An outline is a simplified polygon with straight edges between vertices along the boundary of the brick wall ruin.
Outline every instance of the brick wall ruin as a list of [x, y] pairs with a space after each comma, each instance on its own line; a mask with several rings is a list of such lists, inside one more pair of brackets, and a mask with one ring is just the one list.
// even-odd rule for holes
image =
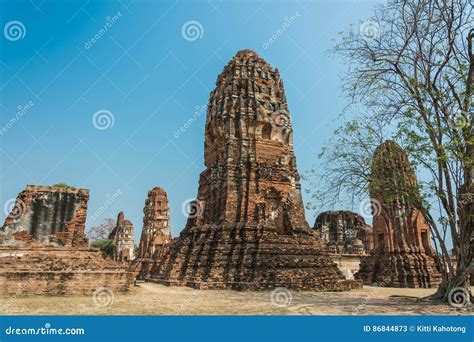
[[29, 185], [17, 197], [13, 208], [0, 231], [0, 244], [20, 245], [33, 239], [41, 243], [54, 243], [63, 246], [87, 246], [88, 242], [84, 231], [89, 195], [89, 191], [85, 189], [76, 189], [68, 187], [58, 187]]
[[133, 274], [120, 264], [103, 258], [100, 251], [88, 247], [87, 238], [84, 232], [89, 194], [89, 190], [60, 187], [37, 186], [29, 186], [18, 195], [14, 207], [8, 216], [0, 232], [0, 296], [13, 295], [17, 296], [30, 295], [52, 295], [91, 294], [98, 288], [106, 287], [112, 291], [129, 291], [134, 282]]

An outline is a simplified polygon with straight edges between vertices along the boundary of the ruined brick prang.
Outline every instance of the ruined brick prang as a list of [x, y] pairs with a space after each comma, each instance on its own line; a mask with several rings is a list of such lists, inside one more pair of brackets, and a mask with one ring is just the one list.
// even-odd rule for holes
[[21, 245], [32, 240], [42, 243], [51, 243], [63, 246], [69, 246], [84, 247], [88, 245], [88, 241], [84, 231], [86, 219], [89, 191], [85, 189], [76, 189], [68, 187], [34, 186], [29, 184], [26, 189], [19, 194], [12, 210], [0, 231], [0, 244], [7, 245]]
[[144, 257], [144, 258], [153, 256], [156, 247], [167, 243], [171, 241], [171, 235], [169, 225], [169, 212], [167, 194], [162, 188], [156, 187], [148, 192], [148, 196], [143, 210], [144, 214], [143, 225], [140, 242], [139, 251], [139, 257]]
[[136, 274], [138, 279], [144, 279], [150, 276], [151, 267], [153, 267], [155, 251], [171, 241], [171, 235], [169, 223], [169, 214], [168, 199], [165, 190], [159, 187], [156, 187], [149, 191], [143, 211], [144, 213], [143, 225], [140, 242], [138, 255], [131, 265], [130, 270]]
[[232, 59], [218, 78], [215, 90], [211, 91], [206, 118], [204, 159], [206, 170], [201, 173], [197, 198], [191, 205], [188, 222], [180, 237], [155, 252], [155, 264], [149, 279], [169, 285], [184, 285], [201, 288], [230, 288], [242, 290], [272, 289], [279, 286], [294, 289], [329, 290], [346, 290], [357, 284], [346, 280], [335, 264], [323, 251], [323, 247], [316, 233], [310, 229], [305, 219], [298, 172], [293, 151], [292, 126], [282, 81], [278, 72], [251, 50], [242, 50]]
[[441, 276], [437, 270], [434, 258], [435, 254], [430, 241], [430, 229], [421, 212], [421, 202], [415, 173], [410, 165], [406, 153], [397, 143], [389, 140], [379, 146], [375, 151], [371, 169], [370, 196], [372, 200], [374, 247], [370, 256], [362, 260], [360, 271], [356, 276], [366, 283], [381, 283], [385, 286], [398, 287], [433, 287], [441, 282]]
[[318, 215], [315, 222], [314, 229], [319, 232], [321, 238], [326, 247], [327, 251], [331, 253], [356, 254], [365, 254], [373, 249], [372, 227], [366, 223], [363, 217], [356, 213], [349, 211], [327, 211]]
[[126, 261], [124, 262], [132, 261], [135, 257], [134, 232], [134, 227], [131, 221], [124, 219], [124, 213], [120, 212], [118, 215], [116, 225], [110, 234], [109, 239], [113, 241], [114, 249], [114, 253], [113, 258], [117, 261]]

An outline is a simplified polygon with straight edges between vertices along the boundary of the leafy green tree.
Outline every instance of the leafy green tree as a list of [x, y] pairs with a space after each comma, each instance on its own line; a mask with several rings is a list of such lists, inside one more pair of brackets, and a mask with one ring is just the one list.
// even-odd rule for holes
[[57, 183], [51, 186], [56, 187], [72, 188], [73, 188], [72, 186], [68, 185], [69, 184], [62, 182], [58, 182], [60, 183]]
[[113, 259], [114, 249], [113, 241], [111, 240], [97, 240], [91, 243], [91, 247], [97, 248], [101, 250], [103, 257], [107, 259]]

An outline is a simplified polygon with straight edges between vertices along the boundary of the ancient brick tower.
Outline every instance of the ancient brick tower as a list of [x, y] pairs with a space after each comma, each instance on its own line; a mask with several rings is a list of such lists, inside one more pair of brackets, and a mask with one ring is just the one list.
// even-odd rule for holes
[[163, 251], [162, 247], [171, 241], [171, 234], [169, 224], [169, 211], [167, 194], [161, 187], [156, 187], [149, 191], [143, 211], [144, 213], [143, 225], [140, 242], [138, 255], [131, 265], [130, 270], [134, 272], [140, 280], [149, 277], [151, 269], [156, 258], [160, 258], [160, 255]]
[[274, 69], [253, 51], [243, 49], [231, 60], [217, 79], [215, 90], [211, 92], [208, 107], [205, 134], [205, 171], [201, 173], [197, 198], [193, 205], [187, 224], [180, 237], [164, 247], [152, 270], [151, 279], [170, 285], [185, 285], [204, 288], [265, 289], [279, 286], [293, 289], [338, 290], [348, 289], [355, 284], [346, 280], [331, 259], [322, 252], [322, 244], [305, 220], [299, 180], [292, 142], [293, 133], [284, 90], [278, 70]]
[[356, 277], [363, 279], [365, 283], [382, 283], [386, 286], [397, 287], [432, 287], [440, 282], [441, 277], [436, 269], [434, 260], [435, 252], [431, 246], [429, 227], [420, 211], [420, 197], [415, 173], [410, 165], [406, 153], [397, 143], [389, 140], [379, 146], [374, 153], [371, 172], [370, 194], [373, 205], [373, 223], [374, 245], [371, 255], [362, 261], [360, 272]]
[[134, 232], [134, 227], [131, 221], [124, 219], [124, 213], [120, 212], [118, 215], [116, 225], [115, 227], [109, 235], [109, 240], [113, 240], [114, 246], [114, 260], [119, 261], [132, 261], [135, 257]]
[[143, 225], [139, 249], [139, 257], [152, 257], [155, 251], [155, 248], [171, 241], [171, 235], [169, 227], [169, 212], [167, 194], [162, 188], [156, 187], [148, 192], [148, 196], [145, 203]]

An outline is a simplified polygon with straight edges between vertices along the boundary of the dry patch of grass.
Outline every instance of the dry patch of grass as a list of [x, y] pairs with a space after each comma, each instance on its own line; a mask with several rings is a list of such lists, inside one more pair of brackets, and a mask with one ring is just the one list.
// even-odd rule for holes
[[272, 291], [254, 292], [240, 292], [229, 290], [197, 290], [185, 287], [168, 287], [151, 283], [141, 283], [129, 293], [115, 293], [112, 304], [102, 307], [90, 296], [44, 297], [0, 298], [0, 309], [1, 314], [26, 315], [448, 315], [473, 314], [469, 309], [455, 309], [443, 304], [436, 304], [421, 298], [433, 293], [435, 289], [410, 289], [380, 288], [367, 286], [362, 289], [348, 292], [284, 292], [279, 296], [272, 296]]

